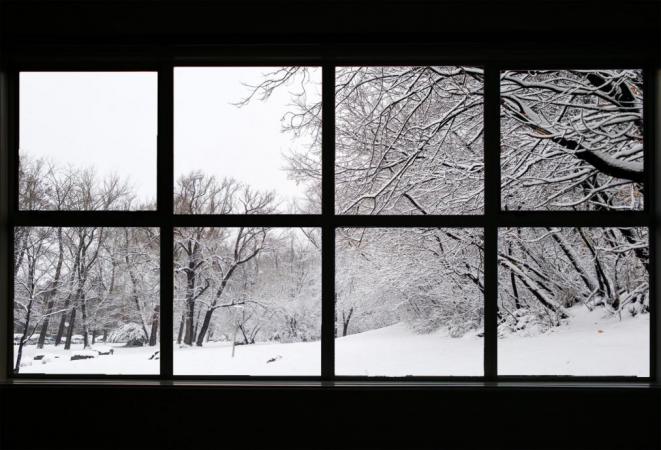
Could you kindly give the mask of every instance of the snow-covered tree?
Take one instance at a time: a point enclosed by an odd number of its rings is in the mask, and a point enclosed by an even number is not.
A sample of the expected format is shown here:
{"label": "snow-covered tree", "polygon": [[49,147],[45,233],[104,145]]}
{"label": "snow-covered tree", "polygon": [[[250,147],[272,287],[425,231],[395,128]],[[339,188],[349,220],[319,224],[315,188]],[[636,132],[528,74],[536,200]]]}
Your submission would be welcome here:
{"label": "snow-covered tree", "polygon": [[560,71],[535,71],[517,72],[509,71],[501,73],[502,148],[501,152],[503,205],[509,209],[641,210],[643,206],[643,85],[642,72],[638,70],[564,70]]}

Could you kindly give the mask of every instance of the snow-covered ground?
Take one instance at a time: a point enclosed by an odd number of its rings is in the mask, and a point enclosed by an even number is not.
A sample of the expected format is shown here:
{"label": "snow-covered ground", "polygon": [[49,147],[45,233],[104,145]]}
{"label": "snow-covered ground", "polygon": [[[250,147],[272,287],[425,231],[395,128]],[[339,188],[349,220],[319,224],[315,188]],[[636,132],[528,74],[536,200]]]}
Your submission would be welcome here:
{"label": "snow-covered ground", "polygon": [[[579,308],[572,308],[571,326],[563,326],[541,335],[532,336],[512,335],[499,339],[499,373],[506,375],[622,375],[647,376],[649,372],[649,315],[632,318],[624,315],[621,321],[614,317],[605,317],[603,311],[588,312]],[[395,376],[419,375],[483,375],[483,339],[473,335],[453,339],[442,332],[425,335],[413,334],[403,323],[392,326],[336,339],[336,374],[341,375]],[[174,373],[178,375],[320,375],[320,342],[305,343],[279,344],[267,343],[236,347],[234,359],[231,355],[231,345],[227,343],[210,343],[203,347],[174,347]],[[75,361],[70,360],[71,353],[82,351],[82,345],[77,345],[69,352],[48,345],[41,352],[33,345],[25,346],[21,373],[124,374],[157,374],[160,361],[148,359],[156,349],[148,347],[127,348],[115,343],[114,354]],[[33,359],[36,352],[48,355],[45,362]]]}
{"label": "snow-covered ground", "polygon": [[623,313],[621,322],[617,317],[609,316],[602,310],[589,311],[581,305],[568,310],[571,325],[559,327],[543,334],[529,337],[521,336],[509,336],[499,340],[498,353],[498,370],[501,375],[532,375],[617,376],[649,376],[650,347],[649,313],[633,318],[627,313]]}
{"label": "snow-covered ground", "polygon": [[257,376],[298,375],[316,376],[320,375],[321,351],[320,341],[315,342],[282,344],[264,343],[249,345],[240,345],[235,347],[235,354],[232,359],[232,343],[209,343],[202,347],[174,347],[174,375],[253,375]]}
{"label": "snow-covered ground", "polygon": [[335,352],[336,356],[336,375],[378,376],[443,376],[447,375],[466,376],[481,376],[483,372],[483,340],[473,334],[458,338],[450,338],[445,330],[425,335],[414,334],[406,325],[401,323],[388,327],[374,330],[337,339]]}
{"label": "snow-covered ground", "polygon": [[[83,350],[83,344],[72,344],[71,350],[64,350],[62,345],[56,347],[52,345],[45,345],[42,350],[38,350],[36,345],[25,345],[23,349],[21,373],[79,374],[124,374],[129,375],[152,374],[158,374],[160,370],[159,360],[149,358],[159,348],[155,347],[126,347],[121,344],[103,344],[91,347],[104,351],[110,346],[113,351],[113,355],[99,355],[90,359],[71,360],[71,355],[95,353],[88,350]],[[34,360],[35,355],[45,355],[42,360]],[[18,346],[14,346],[14,358],[16,358]]]}

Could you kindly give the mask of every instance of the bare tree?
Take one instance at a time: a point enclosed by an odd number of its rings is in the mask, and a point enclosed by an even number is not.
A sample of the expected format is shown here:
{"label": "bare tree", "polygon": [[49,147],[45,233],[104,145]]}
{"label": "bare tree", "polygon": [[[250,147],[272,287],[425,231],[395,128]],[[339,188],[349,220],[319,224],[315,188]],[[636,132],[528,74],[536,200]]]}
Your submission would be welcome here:
{"label": "bare tree", "polygon": [[599,210],[642,209],[643,171],[643,150],[642,107],[643,87],[642,72],[634,70],[566,70],[554,71],[503,72],[501,76],[502,133],[503,203],[514,209],[582,209]]}

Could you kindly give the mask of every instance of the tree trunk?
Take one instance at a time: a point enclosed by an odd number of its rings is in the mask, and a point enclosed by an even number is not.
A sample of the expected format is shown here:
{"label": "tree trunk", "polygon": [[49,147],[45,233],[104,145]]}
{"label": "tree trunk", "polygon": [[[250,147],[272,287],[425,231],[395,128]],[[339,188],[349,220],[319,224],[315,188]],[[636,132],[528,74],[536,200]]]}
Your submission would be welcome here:
{"label": "tree trunk", "polygon": [[82,329],[83,337],[83,341],[84,347],[82,348],[89,348],[88,332],[87,313],[86,302],[85,298],[82,298],[80,303],[81,305],[82,319],[83,331]]}
{"label": "tree trunk", "polygon": [[551,234],[551,236],[559,246],[578,274],[590,293],[599,287],[593,278],[583,266],[578,256],[567,240],[560,234],[548,227],[546,228]]}
{"label": "tree trunk", "polygon": [[206,312],[204,319],[202,327],[197,337],[197,340],[196,345],[201,347],[203,345],[204,339],[209,327],[211,319],[214,310],[215,309],[211,308]]}
{"label": "tree trunk", "polygon": [[76,313],[76,307],[73,307],[70,314],[69,323],[67,330],[67,334],[64,349],[68,351],[71,347],[71,341],[74,327],[75,323]]}
{"label": "tree trunk", "polygon": [[24,344],[28,337],[29,325],[31,318],[33,300],[31,297],[27,307],[27,310],[24,329],[20,342],[17,353],[17,357],[15,365],[15,373],[19,373],[20,369],[20,365],[22,357],[23,348]]}
{"label": "tree trunk", "polygon": [[60,227],[57,232],[58,240],[58,258],[56,266],[56,270],[51,290],[49,293],[49,300],[47,306],[46,316],[43,322],[41,329],[37,346],[38,349],[42,349],[44,345],[49,326],[50,315],[53,310],[59,286],[59,283],[64,256],[64,250],[62,240],[62,228]]}
{"label": "tree trunk", "polygon": [[[61,345],[60,344],[64,335],[64,333],[66,322],[66,315],[67,317],[66,311],[62,313],[57,333],[55,342],[55,346]],[[70,299],[68,296],[66,300],[65,299],[64,309],[68,308],[70,304]]]}
{"label": "tree trunk", "polygon": [[131,297],[133,298],[136,309],[141,322],[142,329],[146,340],[151,340],[150,334],[148,331],[139,297],[138,284],[138,279],[133,269],[134,269],[133,265],[129,256],[130,242],[128,228],[125,228],[125,261],[131,282]]}
{"label": "tree trunk", "polygon": [[343,336],[347,336],[349,324],[353,313],[354,311],[354,307],[351,307],[348,314],[343,313]]}
{"label": "tree trunk", "polygon": [[199,310],[198,308],[197,315],[195,321],[194,329],[193,334],[193,338],[194,340],[197,335],[198,337],[199,321],[199,320],[201,312],[201,307]]}
{"label": "tree trunk", "polygon": [[181,344],[182,339],[183,335],[184,328],[185,322],[185,313],[182,313],[182,314],[179,327],[177,340],[177,344]]}
{"label": "tree trunk", "polygon": [[185,334],[184,343],[187,345],[193,345],[194,335],[194,326],[193,322],[195,305],[194,301],[188,301],[186,306],[187,306],[186,318],[185,325]]}
{"label": "tree trunk", "polygon": [[154,307],[153,313],[151,321],[151,331],[149,341],[149,346],[155,346],[157,342],[158,331],[159,329],[160,305],[156,304]]}
{"label": "tree trunk", "polygon": [[46,316],[42,324],[37,345],[37,349],[43,349],[49,326],[49,317],[53,310],[55,301],[55,295],[51,295],[49,300],[47,304]]}
{"label": "tree trunk", "polygon": [[[19,237],[20,243],[19,248],[21,249],[16,253],[14,263],[14,280],[17,277],[18,271],[22,264],[23,259],[26,251],[28,235],[29,231],[24,231],[20,239]],[[25,228],[22,230],[29,230],[29,228]]]}
{"label": "tree trunk", "polygon": [[[510,272],[510,278],[515,305],[516,310],[521,308],[520,302],[519,295],[516,283],[516,278],[513,272],[511,270]],[[513,256],[512,246],[510,241],[510,243],[508,243],[508,254],[509,256]]]}

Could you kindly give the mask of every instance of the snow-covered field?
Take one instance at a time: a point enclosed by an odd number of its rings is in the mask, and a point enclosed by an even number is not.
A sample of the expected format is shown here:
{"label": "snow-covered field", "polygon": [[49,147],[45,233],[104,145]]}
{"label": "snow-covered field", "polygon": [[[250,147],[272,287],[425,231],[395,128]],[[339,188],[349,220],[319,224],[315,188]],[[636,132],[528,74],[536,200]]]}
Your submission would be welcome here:
{"label": "snow-covered field", "polygon": [[174,375],[253,375],[257,376],[280,375],[307,375],[314,376],[320,374],[321,354],[320,341],[315,342],[280,344],[267,343],[236,346],[234,358],[231,357],[232,349],[231,343],[209,343],[204,347],[175,348],[174,355]]}
{"label": "snow-covered field", "polygon": [[396,325],[336,339],[336,375],[378,376],[442,376],[446,375],[469,376],[481,376],[483,372],[483,340],[473,334],[458,338],[450,338],[445,331],[422,335],[412,333],[406,325],[401,323]]}
{"label": "snow-covered field", "polygon": [[621,322],[617,317],[609,316],[602,310],[588,311],[584,307],[578,306],[569,310],[571,326],[558,327],[545,334],[528,337],[520,336],[510,336],[499,340],[498,357],[498,370],[501,375],[564,375],[587,376],[649,376],[650,335],[648,314],[633,318],[627,313],[623,313]]}
{"label": "snow-covered field", "polygon": [[[602,311],[587,312],[578,308],[572,308],[572,326],[563,326],[545,334],[528,337],[517,335],[499,339],[499,373],[506,375],[622,375],[647,376],[649,372],[649,316],[619,319],[605,316]],[[483,375],[483,340],[475,335],[452,338],[441,332],[424,335],[413,334],[403,323],[392,326],[336,339],[336,374],[342,375],[395,376],[418,375]],[[267,343],[236,347],[234,359],[231,355],[231,345],[227,343],[210,343],[200,348],[194,347],[182,348],[175,345],[174,356],[174,373],[178,375],[320,375],[320,342],[306,343],[278,344]],[[76,346],[69,352],[48,345],[40,352],[33,344],[24,348],[22,373],[123,374],[157,374],[160,361],[148,359],[156,349],[147,347],[131,348],[114,345],[114,354],[70,362],[71,353],[82,351],[82,345]],[[45,362],[33,359],[35,352],[48,354]]]}
{"label": "snow-covered field", "polygon": [[[64,350],[62,345],[56,347],[52,345],[46,345],[39,351],[35,345],[25,345],[23,351],[21,373],[79,374],[128,374],[132,375],[149,374],[158,374],[160,369],[159,360],[149,358],[159,348],[151,347],[126,347],[121,344],[100,345],[91,347],[102,349],[106,347],[112,347],[113,355],[100,355],[90,359],[71,360],[71,356],[83,352],[87,354],[88,350],[83,350],[83,344],[72,344],[71,350]],[[44,359],[38,360],[33,359],[35,355],[45,355]],[[16,358],[18,346],[14,346],[14,358]]]}

